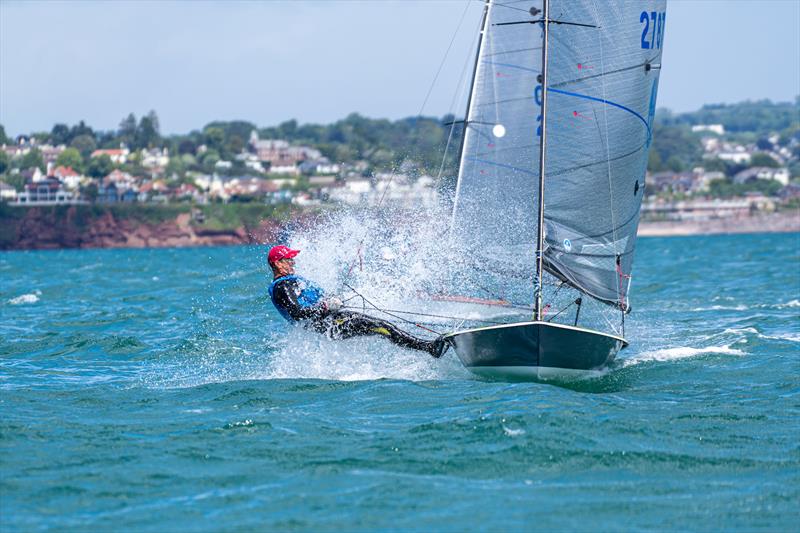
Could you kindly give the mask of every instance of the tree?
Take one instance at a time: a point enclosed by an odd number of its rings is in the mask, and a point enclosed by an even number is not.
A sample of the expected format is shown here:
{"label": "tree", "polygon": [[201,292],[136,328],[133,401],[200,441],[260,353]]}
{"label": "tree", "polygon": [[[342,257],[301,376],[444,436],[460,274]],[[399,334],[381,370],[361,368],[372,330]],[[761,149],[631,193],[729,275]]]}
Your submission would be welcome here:
{"label": "tree", "polygon": [[2,150],[0,150],[0,174],[4,173],[8,168],[10,162],[10,158],[6,152]]}
{"label": "tree", "polygon": [[229,153],[233,154],[237,154],[241,153],[245,145],[244,141],[240,136],[236,135],[232,135],[229,142],[227,147]]}
{"label": "tree", "polygon": [[82,119],[78,124],[73,126],[70,130],[70,138],[74,140],[77,136],[88,135],[94,140],[95,134],[91,127],[87,126]]}
{"label": "tree", "polygon": [[50,134],[50,141],[55,145],[64,145],[68,144],[71,140],[69,127],[65,124],[58,123],[60,124],[55,124]]}
{"label": "tree", "polygon": [[120,122],[118,134],[120,142],[123,142],[129,145],[132,145],[136,137],[137,131],[137,121],[134,114],[131,113]]}
{"label": "tree", "polygon": [[214,172],[216,163],[220,160],[220,156],[218,152],[213,149],[208,149],[202,156],[201,163],[204,169],[208,172]]}
{"label": "tree", "polygon": [[750,165],[756,167],[764,167],[777,168],[781,165],[777,161],[768,154],[762,152],[758,152],[752,155]]}
{"label": "tree", "polygon": [[103,154],[92,158],[87,168],[87,174],[92,177],[97,178],[102,178],[109,174],[114,169],[113,163],[107,154]]}
{"label": "tree", "polygon": [[225,137],[224,132],[221,128],[214,126],[204,128],[204,139],[209,149],[213,149],[221,153],[225,147],[223,146]]}
{"label": "tree", "polygon": [[18,192],[23,192],[25,184],[25,178],[21,174],[17,173],[15,174],[11,174],[4,177],[5,182],[9,185],[13,187]]}
{"label": "tree", "polygon": [[57,158],[55,164],[58,166],[70,167],[77,172],[81,173],[83,170],[83,159],[80,153],[76,148],[70,147],[61,152]]}
{"label": "tree", "polygon": [[80,189],[82,195],[86,198],[91,202],[95,202],[97,198],[98,194],[98,186],[94,183],[90,183],[84,187]]}
{"label": "tree", "polygon": [[12,139],[8,138],[6,134],[5,130],[2,124],[0,124],[0,145],[11,144],[12,144]]}
{"label": "tree", "polygon": [[22,158],[20,162],[20,168],[27,169],[37,167],[44,172],[46,168],[41,152],[37,148],[33,148],[26,154]]}
{"label": "tree", "polygon": [[160,141],[159,124],[158,118],[155,111],[150,111],[147,115],[142,117],[136,130],[135,142],[134,144],[136,148],[151,148],[157,145]]}
{"label": "tree", "polygon": [[87,134],[82,134],[74,137],[70,144],[70,146],[77,149],[85,160],[89,158],[91,154],[97,147],[94,137]]}
{"label": "tree", "polygon": [[196,152],[196,146],[194,142],[188,139],[185,139],[180,142],[178,146],[178,154],[189,154],[194,155]]}

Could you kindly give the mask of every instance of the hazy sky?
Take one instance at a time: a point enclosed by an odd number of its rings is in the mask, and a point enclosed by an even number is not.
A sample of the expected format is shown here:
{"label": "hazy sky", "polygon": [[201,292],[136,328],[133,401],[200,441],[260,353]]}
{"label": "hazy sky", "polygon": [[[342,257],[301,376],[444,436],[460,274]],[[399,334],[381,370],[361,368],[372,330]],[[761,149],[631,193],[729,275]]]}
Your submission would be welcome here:
{"label": "hazy sky", "polygon": [[[436,86],[422,112],[440,116],[451,110],[454,100],[462,111],[465,99],[456,95],[463,65],[468,64],[483,3],[477,0],[271,1],[24,1],[0,0],[0,120],[9,134],[51,129],[55,122],[74,123],[82,119],[97,129],[114,129],[130,111],[140,115],[155,108],[164,133],[188,132],[214,120],[246,119],[266,127],[294,117],[302,122],[331,122],[355,111],[371,117],[399,118],[418,114],[438,67],[463,14],[463,23]],[[800,0],[669,0],[658,106],[680,111],[698,109],[702,104],[756,99],[791,100],[800,93]]]}

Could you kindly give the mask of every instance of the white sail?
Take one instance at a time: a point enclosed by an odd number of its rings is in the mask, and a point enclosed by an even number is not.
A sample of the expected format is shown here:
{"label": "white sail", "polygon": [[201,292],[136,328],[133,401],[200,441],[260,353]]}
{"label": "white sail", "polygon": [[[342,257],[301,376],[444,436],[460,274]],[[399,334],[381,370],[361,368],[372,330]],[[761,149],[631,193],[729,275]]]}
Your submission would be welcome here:
{"label": "white sail", "polygon": [[552,274],[598,300],[626,307],[626,291],[632,263],[649,145],[651,141],[665,19],[665,0],[611,2],[607,0],[548,0],[547,108],[542,109],[543,0],[490,2],[478,57],[452,219],[452,237],[469,258],[457,267],[454,282],[472,292],[487,276],[501,281],[510,299],[533,303],[539,204],[539,155],[542,120],[546,121],[543,212],[545,224],[544,268]]}

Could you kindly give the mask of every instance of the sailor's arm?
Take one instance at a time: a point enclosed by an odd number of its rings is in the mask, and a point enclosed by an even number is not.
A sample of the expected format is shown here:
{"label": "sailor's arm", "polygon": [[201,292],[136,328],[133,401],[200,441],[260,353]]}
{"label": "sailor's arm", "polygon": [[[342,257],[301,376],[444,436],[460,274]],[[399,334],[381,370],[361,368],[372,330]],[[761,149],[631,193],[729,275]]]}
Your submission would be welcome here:
{"label": "sailor's arm", "polygon": [[327,307],[323,301],[313,305],[302,305],[298,300],[297,282],[294,280],[288,280],[276,285],[274,289],[274,296],[275,300],[280,306],[286,310],[293,320],[302,320],[316,317],[324,315],[327,311]]}

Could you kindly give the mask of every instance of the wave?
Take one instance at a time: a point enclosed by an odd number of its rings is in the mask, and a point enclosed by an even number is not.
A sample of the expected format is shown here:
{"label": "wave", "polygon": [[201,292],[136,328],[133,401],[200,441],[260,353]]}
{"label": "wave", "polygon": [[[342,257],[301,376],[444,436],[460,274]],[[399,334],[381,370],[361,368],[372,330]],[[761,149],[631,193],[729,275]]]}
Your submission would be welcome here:
{"label": "wave", "polygon": [[729,344],[721,346],[712,346],[699,348],[691,347],[679,347],[660,349],[641,353],[622,361],[623,367],[626,367],[646,362],[666,362],[712,354],[743,356],[747,353],[739,349],[731,348]]}
{"label": "wave", "polygon": [[[800,342],[800,333],[796,332],[781,334],[773,334],[771,335],[765,334],[759,331],[754,327],[744,327],[742,328],[728,328],[723,331],[722,335],[730,334],[737,335],[754,335],[757,337],[762,339],[777,340]],[[734,343],[747,342],[747,338],[741,338]]]}
{"label": "wave", "polygon": [[694,312],[725,310],[743,311],[748,309],[748,307],[742,304],[734,306],[713,305],[709,307],[700,307],[692,308],[691,311]]}
{"label": "wave", "polygon": [[8,304],[13,305],[32,304],[38,302],[42,293],[38,289],[33,293],[29,293],[25,294],[12,298],[8,300]]}
{"label": "wave", "polygon": [[323,335],[294,328],[276,341],[280,346],[271,355],[266,372],[259,377],[264,379],[306,378],[345,381],[354,381],[384,379],[397,379],[413,381],[423,381],[471,376],[450,352],[441,359],[433,359],[427,353],[396,347],[384,339],[376,337],[366,337],[332,341]]}

